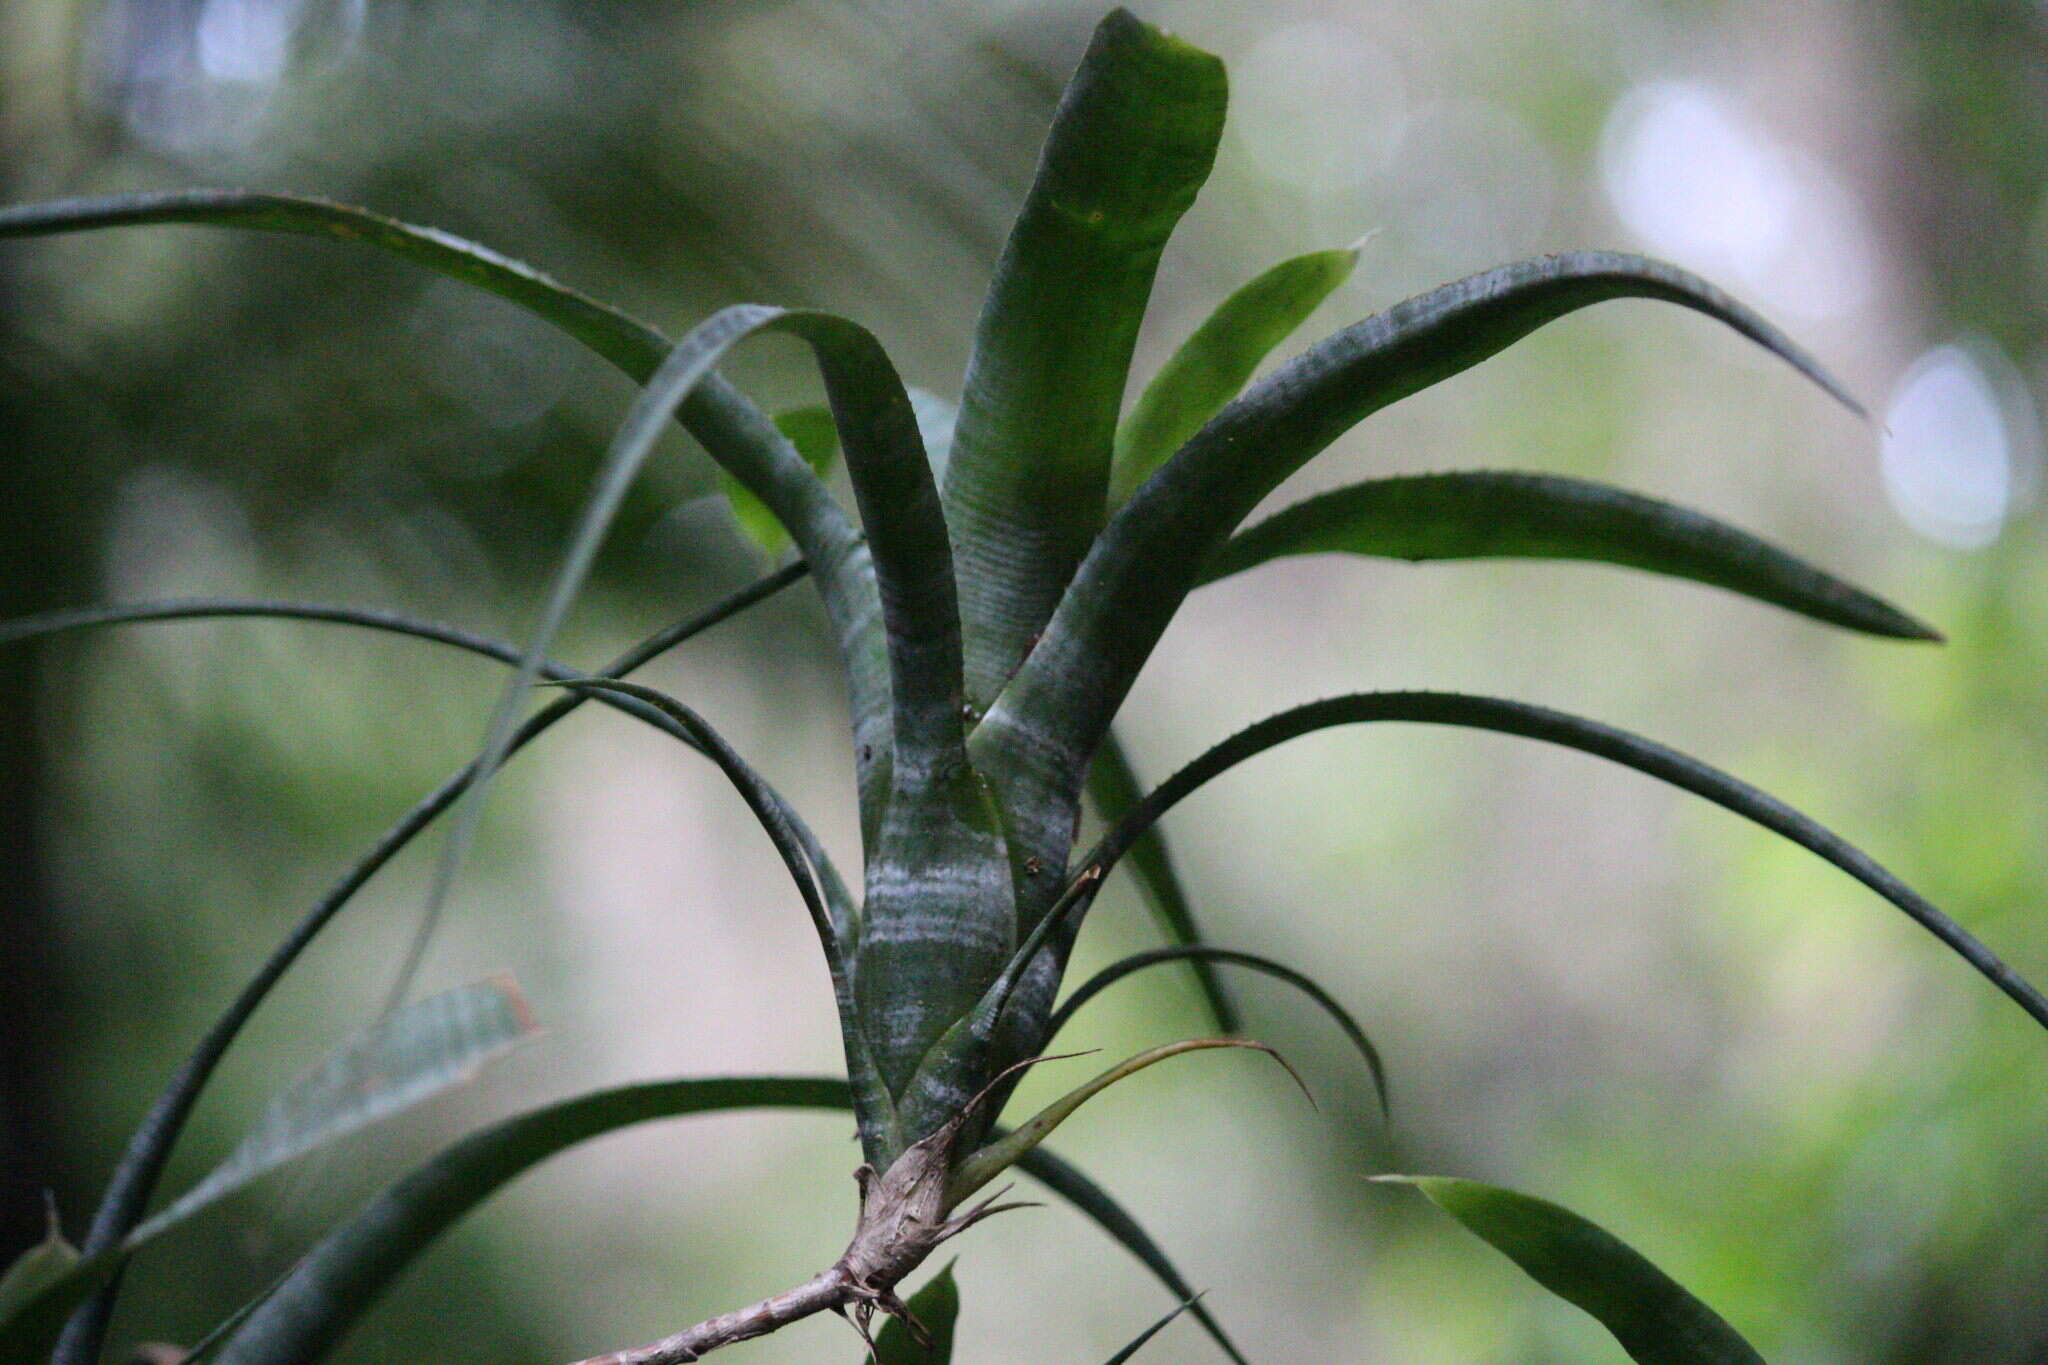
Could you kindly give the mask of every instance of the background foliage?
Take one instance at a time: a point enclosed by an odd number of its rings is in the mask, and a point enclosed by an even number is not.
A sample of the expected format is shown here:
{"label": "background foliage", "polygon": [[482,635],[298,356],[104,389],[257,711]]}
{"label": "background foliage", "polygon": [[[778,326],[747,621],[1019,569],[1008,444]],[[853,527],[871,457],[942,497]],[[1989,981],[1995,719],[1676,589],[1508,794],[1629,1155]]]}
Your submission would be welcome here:
{"label": "background foliage", "polygon": [[[2044,561],[2032,397],[2042,392],[2048,19],[2024,0],[1378,5],[1214,1],[1148,9],[1230,62],[1233,119],[1214,184],[1170,252],[1139,357],[1148,371],[1217,297],[1275,258],[1379,233],[1307,334],[1509,255],[1582,244],[1651,249],[1712,276],[1783,322],[1873,403],[1884,423],[1861,429],[1696,318],[1620,305],[1571,321],[1352,434],[1298,491],[1381,472],[1511,464],[1607,478],[1720,512],[1888,594],[1951,633],[1941,650],[1864,642],[1707,591],[1585,566],[1272,566],[1203,594],[1142,678],[1124,733],[1154,781],[1212,737],[1291,701],[1368,686],[1463,687],[1557,704],[1657,735],[1782,793],[1874,850],[2034,975],[2048,963]],[[1246,982],[1252,1022],[1318,1084],[1323,1115],[1285,1104],[1251,1061],[1152,1073],[1070,1127],[1065,1145],[1148,1219],[1242,1339],[1297,1358],[1556,1362],[1620,1358],[1606,1339],[1421,1206],[1358,1178],[1389,1167],[1453,1171],[1553,1196],[1628,1237],[1781,1361],[2035,1361],[2048,1349],[2038,1041],[2017,1013],[1853,885],[1733,820],[1578,757],[1476,736],[1332,733],[1274,754],[1189,804],[1170,826],[1213,937],[1312,964],[1371,1027],[1395,1073],[1398,1127],[1385,1132],[1339,1038],[1289,999]],[[1057,88],[1098,14],[1060,3],[376,4],[332,0],[17,0],[0,13],[0,198],[221,182],[333,194],[485,240],[676,330],[737,299],[832,307],[873,326],[915,384],[949,384]],[[170,229],[0,249],[0,410],[6,615],[109,598],[239,591],[386,603],[515,634],[627,387],[530,319],[398,266],[309,244]],[[250,961],[362,841],[467,753],[499,677],[486,665],[311,626],[161,625],[5,653],[0,951],[4,1255],[35,1236],[43,1185],[79,1219],[136,1109]],[[550,1031],[468,1093],[208,1214],[177,1255],[143,1261],[115,1339],[179,1338],[270,1278],[312,1229],[465,1124],[596,1084],[677,1074],[832,1069],[837,1045],[803,922],[716,776],[594,714],[538,748],[503,786],[428,973],[440,985],[514,968]],[[530,1177],[433,1253],[350,1345],[348,1358],[565,1359],[740,1302],[820,1264],[851,1226],[854,1149],[839,1117],[707,1119],[624,1136]],[[656,678],[718,722],[851,859],[850,768],[822,623],[797,593],[695,645]],[[962,1244],[963,1331],[1028,1359],[1095,1359],[1153,1315],[1141,1274],[1085,1224],[1049,1209]],[[199,1117],[186,1172],[226,1150],[270,1091],[374,1010],[427,874],[416,858],[379,883],[270,1011]],[[591,661],[753,572],[702,460],[673,438],[561,652]],[[1200,1029],[1185,984],[1159,972],[1094,1005],[1073,1039],[1127,1050]],[[1082,942],[1083,966],[1151,942],[1146,917],[1118,886]],[[799,358],[764,346],[734,375],[777,404],[810,398]],[[763,1362],[852,1353],[836,1324],[811,1323],[751,1349]],[[1233,658],[1295,660],[1282,682]]]}

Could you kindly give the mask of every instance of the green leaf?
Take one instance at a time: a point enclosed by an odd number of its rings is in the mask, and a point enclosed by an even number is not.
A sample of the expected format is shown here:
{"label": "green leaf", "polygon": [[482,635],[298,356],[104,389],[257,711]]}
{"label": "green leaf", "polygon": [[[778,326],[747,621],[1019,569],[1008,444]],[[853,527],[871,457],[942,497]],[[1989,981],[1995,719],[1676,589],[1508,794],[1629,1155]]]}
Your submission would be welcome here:
{"label": "green leaf", "polygon": [[[838,455],[838,434],[829,407],[815,405],[778,412],[773,419],[778,429],[787,437],[807,463],[822,479],[828,474]],[[773,512],[731,474],[720,470],[720,486],[743,533],[758,546],[771,561],[777,558],[791,545],[791,537]]]}
{"label": "green leaf", "polygon": [[308,1365],[332,1348],[412,1260],[463,1215],[535,1164],[588,1139],[648,1120],[742,1108],[772,1107],[845,1110],[851,1103],[845,1082],[834,1079],[741,1077],[630,1085],[562,1101],[501,1122],[461,1140],[375,1197],[364,1209],[326,1234],[221,1348],[218,1365]]}
{"label": "green leaf", "polygon": [[137,1228],[128,1240],[131,1246],[151,1239],[272,1170],[471,1079],[478,1069],[534,1034],[536,1026],[522,994],[508,977],[451,989],[407,1005],[329,1057],[320,1066],[274,1098],[231,1154],[187,1193]]}
{"label": "green leaf", "polygon": [[1120,505],[1159,467],[1237,394],[1266,356],[1300,326],[1328,296],[1351,276],[1359,257],[1359,247],[1302,254],[1274,266],[1231,294],[1195,331],[1157,373],[1117,430],[1109,496],[1112,505]]}
{"label": "green leaf", "polygon": [[1209,173],[1223,125],[1228,86],[1221,62],[1119,9],[1103,20],[1059,104],[1034,181],[999,263],[977,327],[946,485],[946,507],[960,565],[969,697],[985,706],[1030,646],[1102,521],[1113,442],[1135,341],[1162,249]]}
{"label": "green leaf", "polygon": [[804,846],[786,813],[788,807],[771,786],[696,712],[660,690],[614,679],[584,679],[562,684],[584,690],[621,695],[647,703],[675,722],[706,755],[711,757],[744,800],[781,857],[810,914],[826,960],[842,1030],[846,1058],[856,1094],[856,1108],[865,1152],[872,1165],[894,1149],[894,1104],[876,1071],[870,1043],[853,998],[853,963],[809,864]]}
{"label": "green leaf", "polygon": [[1277,978],[1307,995],[1334,1020],[1364,1060],[1384,1116],[1390,1112],[1389,1088],[1380,1053],[1350,1012],[1313,979],[1272,959],[1204,944],[1187,944],[1151,950],[1122,958],[1099,971],[1072,992],[1052,1015],[1047,1032],[1048,1047],[1081,1007],[1112,984],[1135,972],[1160,963],[1180,961],[1235,964]]}
{"label": "green leaf", "polygon": [[1713,517],[1618,488],[1562,476],[1486,471],[1403,476],[1362,482],[1305,500],[1230,538],[1204,568],[1200,581],[1212,582],[1281,556],[1338,552],[1420,561],[1504,557],[1585,560],[1607,562],[1710,584],[1849,629],[1904,639],[1939,640],[1939,633],[1889,604]]}
{"label": "green leaf", "polygon": [[1812,359],[1761,318],[1697,277],[1674,267],[1615,252],[1578,252],[1504,266],[1440,287],[1337,333],[1267,377],[1218,414],[1116,513],[1070,585],[1036,647],[980,725],[971,749],[994,781],[1056,791],[1061,783],[1077,785],[1129,687],[1210,555],[1246,515],[1287,477],[1370,414],[1485,360],[1550,321],[1602,301],[1636,296],[1674,303],[1717,319],[1781,357],[1855,411],[1862,410]]}
{"label": "green leaf", "polygon": [[951,1365],[960,1298],[954,1272],[955,1262],[950,1262],[907,1301],[912,1314],[929,1337],[929,1345],[919,1345],[906,1324],[891,1316],[876,1335],[875,1352],[868,1357],[868,1365]]}
{"label": "green leaf", "polygon": [[1175,1307],[1160,1318],[1107,1361],[1105,1365],[1121,1365],[1132,1358],[1155,1336],[1194,1304],[1192,1299]]}
{"label": "green leaf", "polygon": [[[45,235],[144,224],[183,223],[295,234],[369,247],[496,294],[567,333],[640,384],[652,377],[672,348],[663,333],[624,312],[563,286],[532,267],[439,230],[407,224],[358,208],[309,197],[231,190],[191,190],[43,203],[0,209],[0,238]],[[889,673],[882,646],[880,609],[865,543],[824,485],[767,416],[721,377],[711,373],[683,400],[675,414],[718,464],[767,507],[777,522],[790,529],[813,572],[847,667],[864,817],[876,818],[887,787]]]}
{"label": "green leaf", "polygon": [[1880,895],[1930,932],[2047,1028],[2048,1000],[1974,936],[1865,853],[1784,802],[1698,760],[1623,730],[1551,709],[1515,701],[1454,693],[1410,691],[1353,694],[1311,703],[1268,717],[1218,744],[1174,774],[1102,838],[1084,861],[1084,873],[1099,876],[1116,862],[1144,830],[1180,800],[1222,772],[1283,742],[1333,726],[1384,721],[1435,724],[1489,730],[1572,748],[1639,771],[1711,801],[1811,851]]}
{"label": "green leaf", "polygon": [[[1141,836],[1129,852],[1129,865],[1148,903],[1173,942],[1182,945],[1200,944],[1202,936],[1162,835],[1155,825]],[[1143,790],[1127,755],[1112,728],[1089,769],[1088,792],[1102,820],[1113,825],[1138,804]],[[1242,1031],[1237,1008],[1206,956],[1187,956],[1193,969],[1197,986],[1220,1033],[1232,1034]]]}
{"label": "green leaf", "polygon": [[1088,1100],[1135,1074],[1169,1058],[1196,1051],[1220,1049],[1245,1049],[1271,1056],[1308,1093],[1298,1074],[1271,1047],[1245,1039],[1210,1038],[1185,1040],[1145,1050],[1108,1069],[1059,1098],[1010,1133],[983,1146],[957,1162],[947,1185],[947,1206],[957,1206],[1038,1145]]}
{"label": "green leaf", "polygon": [[0,1365],[26,1365],[45,1356],[74,1307],[115,1277],[128,1256],[202,1210],[297,1157],[327,1145],[469,1079],[477,1069],[535,1031],[523,999],[509,980],[501,979],[458,988],[409,1004],[340,1050],[309,1075],[279,1095],[225,1161],[178,1200],[107,1249],[86,1256],[21,1296],[0,1323]]}
{"label": "green leaf", "polygon": [[1409,1184],[1516,1263],[1542,1286],[1598,1319],[1639,1365],[1764,1365],[1763,1357],[1718,1315],[1642,1255],[1604,1229],[1561,1206],[1506,1189],[1467,1180],[1439,1177],[1381,1176],[1382,1181]]}
{"label": "green leaf", "polygon": [[[111,1253],[140,1220],[178,1138],[206,1084],[244,1026],[305,949],[366,883],[455,801],[476,777],[476,764],[465,766],[409,810],[306,912],[264,960],[173,1073],[123,1151],[97,1209],[86,1242],[86,1251]],[[805,565],[791,565],[764,577],[708,608],[659,631],[629,649],[605,666],[608,673],[628,672],[792,584],[806,573]],[[569,696],[543,708],[519,728],[509,752],[515,752],[583,704],[584,696]],[[80,1338],[82,1348],[94,1348],[111,1306],[111,1289],[94,1302],[98,1323]],[[81,619],[98,615],[90,611],[30,619],[52,630],[98,622]],[[834,874],[827,879],[828,890],[835,886],[850,915],[850,900]],[[514,647],[492,645],[492,657],[514,657]],[[141,609],[119,619],[146,619]],[[38,1365],[48,1351],[29,1352]],[[397,629],[387,618],[378,628]],[[109,1276],[117,1260],[106,1258]],[[669,724],[655,712],[654,722]]]}
{"label": "green leaf", "polygon": [[1026,1153],[1016,1166],[1070,1203],[1138,1258],[1197,1319],[1214,1342],[1238,1365],[1249,1365],[1244,1356],[1165,1253],[1141,1226],[1094,1181],[1043,1145]]}
{"label": "green leaf", "polygon": [[21,1308],[38,1294],[70,1273],[80,1261],[79,1251],[63,1238],[52,1199],[49,1206],[44,1240],[21,1253],[0,1277],[0,1324],[5,1324]]}
{"label": "green leaf", "polygon": [[[692,1114],[758,1107],[848,1110],[853,1102],[847,1082],[836,1078],[741,1077],[644,1083],[600,1091],[535,1109],[468,1136],[384,1191],[354,1216],[329,1231],[253,1311],[224,1347],[221,1365],[309,1365],[330,1350],[420,1253],[460,1218],[537,1163],[586,1140],[638,1123]],[[1075,1206],[1146,1265],[1181,1300],[1194,1296],[1167,1256],[1130,1215],[1082,1172],[1041,1146],[1026,1155],[1018,1167]],[[1240,1365],[1244,1362],[1199,1304],[1193,1309]]]}

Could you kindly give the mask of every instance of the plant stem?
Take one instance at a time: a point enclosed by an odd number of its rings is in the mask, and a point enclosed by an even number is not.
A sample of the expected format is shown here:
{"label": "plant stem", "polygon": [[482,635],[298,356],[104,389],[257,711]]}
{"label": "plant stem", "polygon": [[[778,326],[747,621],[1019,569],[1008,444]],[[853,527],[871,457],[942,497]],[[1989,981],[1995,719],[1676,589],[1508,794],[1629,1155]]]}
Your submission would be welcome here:
{"label": "plant stem", "polygon": [[676,1365],[697,1360],[720,1347],[771,1333],[789,1324],[828,1309],[840,1312],[863,1297],[855,1288],[848,1270],[837,1264],[801,1284],[748,1306],[710,1319],[648,1345],[591,1357],[577,1365]]}

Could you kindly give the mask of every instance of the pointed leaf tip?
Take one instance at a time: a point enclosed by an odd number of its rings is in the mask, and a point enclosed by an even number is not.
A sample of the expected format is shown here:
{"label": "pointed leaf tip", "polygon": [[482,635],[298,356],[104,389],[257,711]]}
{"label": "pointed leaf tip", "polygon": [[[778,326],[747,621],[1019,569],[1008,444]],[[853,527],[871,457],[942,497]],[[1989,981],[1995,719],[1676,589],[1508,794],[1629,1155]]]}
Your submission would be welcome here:
{"label": "pointed leaf tip", "polygon": [[1765,1365],[1764,1358],[1721,1317],[1638,1252],[1596,1224],[1559,1205],[1510,1190],[1459,1178],[1392,1175],[1373,1177],[1380,1182],[1408,1184],[1511,1259],[1547,1290],[1595,1317],[1640,1365]]}

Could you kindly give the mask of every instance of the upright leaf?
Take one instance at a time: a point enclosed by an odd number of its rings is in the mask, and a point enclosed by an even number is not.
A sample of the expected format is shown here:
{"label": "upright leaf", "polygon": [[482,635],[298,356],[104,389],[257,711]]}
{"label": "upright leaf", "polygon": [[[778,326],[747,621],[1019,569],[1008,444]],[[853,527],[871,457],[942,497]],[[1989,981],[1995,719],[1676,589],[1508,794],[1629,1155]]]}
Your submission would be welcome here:
{"label": "upright leaf", "polygon": [[1070,585],[1041,640],[980,726],[973,746],[979,762],[1000,781],[1047,791],[1075,785],[1142,665],[1212,552],[1248,513],[1286,477],[1371,413],[1477,364],[1550,321],[1603,301],[1634,296],[1671,302],[1713,317],[1778,355],[1857,412],[1855,402],[1808,356],[1768,323],[1704,281],[1674,267],[1619,253],[1578,252],[1504,266],[1440,287],[1341,331],[1267,377],[1219,413],[1117,512]]}
{"label": "upright leaf", "polygon": [[1260,363],[1350,277],[1358,260],[1359,247],[1305,253],[1276,265],[1231,294],[1178,349],[1154,377],[1117,429],[1110,492],[1111,505],[1121,505],[1144,481],[1240,391]]}
{"label": "upright leaf", "polygon": [[868,1358],[868,1365],[950,1365],[954,1352],[955,1327],[960,1307],[960,1298],[952,1261],[908,1299],[908,1307],[922,1330],[927,1334],[927,1342],[920,1344],[903,1320],[891,1316],[876,1335],[875,1350]]}
{"label": "upright leaf", "polygon": [[1601,1227],[1556,1204],[1498,1187],[1455,1178],[1388,1176],[1377,1179],[1411,1185],[1513,1261],[1542,1286],[1599,1320],[1639,1365],[1765,1365],[1764,1358],[1722,1318],[1638,1252]]}
{"label": "upright leaf", "polygon": [[1362,482],[1309,498],[1230,538],[1205,565],[1200,580],[1207,584],[1282,556],[1336,552],[1418,561],[1509,557],[1605,562],[1707,583],[1849,629],[1902,639],[1939,640],[1939,633],[1881,600],[1808,564],[1747,532],[1695,511],[1606,485],[1573,478],[1529,473],[1480,471],[1404,476]]}
{"label": "upright leaf", "polygon": [[969,697],[986,706],[1030,645],[1101,523],[1115,431],[1135,341],[1163,247],[1210,171],[1223,124],[1227,82],[1220,61],[1118,9],[1103,20],[1059,104],[1035,180],[995,271],[970,358],[946,486],[946,507],[960,569]]}

